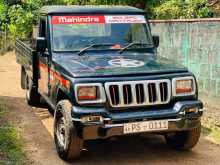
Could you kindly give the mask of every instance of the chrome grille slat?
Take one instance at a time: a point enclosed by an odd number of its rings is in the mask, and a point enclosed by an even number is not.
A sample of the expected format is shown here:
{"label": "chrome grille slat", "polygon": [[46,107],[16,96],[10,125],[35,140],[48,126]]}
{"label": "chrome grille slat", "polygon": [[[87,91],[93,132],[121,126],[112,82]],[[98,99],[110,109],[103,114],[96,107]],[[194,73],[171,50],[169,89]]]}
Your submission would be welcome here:
{"label": "chrome grille slat", "polygon": [[[138,81],[118,82],[109,82],[105,83],[105,88],[108,99],[109,102],[112,107],[130,107],[134,106],[155,105],[166,104],[170,101],[171,93],[171,84],[170,80],[166,79],[162,79],[164,80],[154,80]],[[118,88],[118,92],[119,100],[117,101],[111,99],[115,97],[116,96],[111,96],[111,94],[110,89],[113,86]],[[131,91],[130,92],[126,92],[123,88],[125,85],[129,86],[129,87]],[[128,99],[131,99],[131,102],[128,101]],[[127,89],[128,91],[128,87],[124,87]],[[136,87],[137,85],[137,89],[136,91]],[[140,98],[140,94],[141,92],[141,96]]]}
{"label": "chrome grille slat", "polygon": [[136,92],[135,85],[137,84],[131,84],[132,96],[132,103],[135,105],[137,105],[137,101]]}
{"label": "chrome grille slat", "polygon": [[119,101],[122,106],[124,105],[124,101],[123,90],[123,85],[121,83],[119,86]]}
{"label": "chrome grille slat", "polygon": [[148,87],[148,83],[144,83],[144,88],[145,98],[145,102],[147,106],[150,102],[149,101]]}
{"label": "chrome grille slat", "polygon": [[158,82],[157,81],[156,86],[157,100],[160,104],[161,103],[161,99],[160,88],[160,82]]}

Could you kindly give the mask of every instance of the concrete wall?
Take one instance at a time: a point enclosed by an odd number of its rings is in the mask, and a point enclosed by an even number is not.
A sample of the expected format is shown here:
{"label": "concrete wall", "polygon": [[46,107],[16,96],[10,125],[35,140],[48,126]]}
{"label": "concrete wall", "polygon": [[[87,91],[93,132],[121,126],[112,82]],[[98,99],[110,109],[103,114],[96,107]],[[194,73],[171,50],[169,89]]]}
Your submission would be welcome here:
{"label": "concrete wall", "polygon": [[160,46],[158,52],[160,56],[163,56],[179,62],[188,67],[196,76],[198,80],[199,84],[199,91],[204,94],[211,96],[220,97],[220,19],[202,19],[198,20],[185,20],[155,21],[151,21],[152,33],[160,36]]}

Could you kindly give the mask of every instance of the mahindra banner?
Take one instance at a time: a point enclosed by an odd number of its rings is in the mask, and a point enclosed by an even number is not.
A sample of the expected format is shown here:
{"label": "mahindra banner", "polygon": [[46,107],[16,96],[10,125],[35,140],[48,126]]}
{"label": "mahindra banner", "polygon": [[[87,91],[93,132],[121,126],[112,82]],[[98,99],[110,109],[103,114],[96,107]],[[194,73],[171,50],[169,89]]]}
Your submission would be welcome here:
{"label": "mahindra banner", "polygon": [[120,23],[146,23],[145,17],[142,15],[119,15],[109,16],[111,15],[106,16],[102,15],[92,16],[87,16],[83,15],[85,16],[53,16],[52,19],[52,24],[88,24],[105,23],[109,24]]}

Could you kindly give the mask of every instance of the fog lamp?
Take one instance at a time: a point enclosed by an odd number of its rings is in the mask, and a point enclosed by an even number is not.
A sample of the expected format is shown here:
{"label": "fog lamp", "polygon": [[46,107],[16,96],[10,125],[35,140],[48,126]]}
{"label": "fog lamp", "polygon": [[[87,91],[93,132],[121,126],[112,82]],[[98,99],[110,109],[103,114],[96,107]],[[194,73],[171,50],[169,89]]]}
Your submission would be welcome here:
{"label": "fog lamp", "polygon": [[191,108],[186,110],[186,114],[194,113],[198,113],[199,109],[198,111],[198,108]]}
{"label": "fog lamp", "polygon": [[81,117],[82,123],[94,123],[92,122],[99,123],[103,123],[103,117],[101,116],[83,116],[85,117]]}

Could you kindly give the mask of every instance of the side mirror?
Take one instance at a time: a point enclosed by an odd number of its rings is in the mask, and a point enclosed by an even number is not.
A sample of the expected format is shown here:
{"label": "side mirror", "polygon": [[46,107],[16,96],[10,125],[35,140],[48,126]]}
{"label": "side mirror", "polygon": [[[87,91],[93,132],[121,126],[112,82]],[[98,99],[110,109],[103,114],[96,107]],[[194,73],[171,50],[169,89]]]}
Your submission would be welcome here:
{"label": "side mirror", "polygon": [[159,36],[153,36],[153,41],[154,45],[156,48],[160,46],[159,45],[160,41]]}
{"label": "side mirror", "polygon": [[40,53],[45,52],[46,48],[46,39],[43,37],[37,37],[36,42],[36,51],[38,52],[42,52]]}

